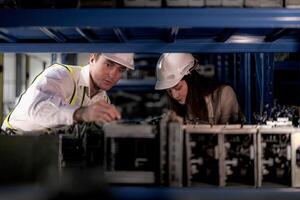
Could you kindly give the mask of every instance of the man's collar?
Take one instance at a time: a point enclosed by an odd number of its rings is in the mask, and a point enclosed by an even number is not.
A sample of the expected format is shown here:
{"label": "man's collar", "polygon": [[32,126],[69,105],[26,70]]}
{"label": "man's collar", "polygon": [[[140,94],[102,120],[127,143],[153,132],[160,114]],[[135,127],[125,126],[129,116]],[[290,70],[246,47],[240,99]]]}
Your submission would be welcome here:
{"label": "man's collar", "polygon": [[78,84],[80,86],[86,87],[90,88],[90,78],[89,71],[90,65],[87,65],[83,67],[82,68],[80,72],[80,76]]}
{"label": "man's collar", "polygon": [[[87,94],[90,98],[91,96],[91,90],[90,73],[90,65],[87,65],[83,67],[82,68],[80,72],[80,76],[79,80],[78,85],[82,87],[87,87]],[[105,91],[100,89],[96,92],[99,93]]]}

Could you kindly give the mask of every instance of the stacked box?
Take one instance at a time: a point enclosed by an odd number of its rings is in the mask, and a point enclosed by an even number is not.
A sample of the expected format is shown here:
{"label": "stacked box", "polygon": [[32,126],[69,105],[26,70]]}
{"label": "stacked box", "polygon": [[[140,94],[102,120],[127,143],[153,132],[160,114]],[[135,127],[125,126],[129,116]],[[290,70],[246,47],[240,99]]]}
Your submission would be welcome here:
{"label": "stacked box", "polygon": [[162,3],[162,1],[160,0],[144,0],[145,4],[145,7],[161,7]]}
{"label": "stacked box", "polygon": [[80,0],[79,3],[79,7],[115,7],[116,5],[116,0],[103,0],[99,1],[89,0]]}
{"label": "stacked box", "polygon": [[300,8],[300,0],[286,0],[286,3],[285,4],[287,8]]}
{"label": "stacked box", "polygon": [[245,6],[248,7],[283,7],[283,0],[245,0]]}
{"label": "stacked box", "polygon": [[145,5],[145,1],[143,0],[124,0],[124,6],[127,7],[144,7]]}
{"label": "stacked box", "polygon": [[160,0],[124,0],[124,6],[127,7],[161,7],[162,1]]}
{"label": "stacked box", "polygon": [[222,6],[225,7],[243,7],[244,5],[244,0],[222,0]]}
{"label": "stacked box", "polygon": [[222,3],[222,0],[206,0],[206,6],[209,7],[221,7]]}
{"label": "stacked box", "polygon": [[192,7],[201,7],[205,6],[205,1],[203,0],[189,0],[188,3],[189,6]]}
{"label": "stacked box", "polygon": [[283,7],[283,0],[260,0],[260,4],[259,7]]}
{"label": "stacked box", "polygon": [[260,4],[260,0],[245,0],[245,7],[259,7]]}
{"label": "stacked box", "polygon": [[174,7],[187,7],[188,5],[188,0],[168,0],[166,1],[167,5],[167,6]]}

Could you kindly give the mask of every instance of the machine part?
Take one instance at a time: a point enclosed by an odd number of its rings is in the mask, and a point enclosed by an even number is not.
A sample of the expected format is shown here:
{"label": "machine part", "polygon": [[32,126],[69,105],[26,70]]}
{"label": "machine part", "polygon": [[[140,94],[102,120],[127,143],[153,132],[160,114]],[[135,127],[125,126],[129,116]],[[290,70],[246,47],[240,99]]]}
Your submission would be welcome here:
{"label": "machine part", "polygon": [[[71,174],[79,174],[84,170],[88,170],[92,168],[97,168],[101,169],[103,165],[104,151],[104,141],[102,128],[93,123],[83,123],[81,124],[77,124],[73,126],[68,129],[64,129],[66,133],[62,134],[59,134],[59,152],[60,168],[60,172],[62,177],[67,176]],[[57,132],[61,133],[61,129]]]}
{"label": "machine part", "polygon": [[114,184],[151,184],[155,183],[155,174],[154,172],[144,171],[106,171],[105,173],[105,177],[108,182]]}
{"label": "machine part", "polygon": [[182,186],[183,182],[183,133],[182,128],[180,123],[176,122],[170,122],[168,125],[168,159],[169,169],[168,167],[169,172],[168,177],[168,181],[170,186]]}
{"label": "machine part", "polygon": [[167,129],[169,118],[167,114],[166,116],[162,118],[159,124],[159,138],[160,142],[159,144],[160,162],[159,171],[160,171],[158,179],[160,185],[165,186],[169,185],[168,184],[168,169],[167,164],[168,166],[168,158],[167,160],[168,153],[167,155],[168,149],[168,145],[167,147],[168,141],[168,134]]}
{"label": "machine part", "polygon": [[237,185],[242,186],[256,186],[257,182],[256,177],[257,172],[256,161],[256,136],[257,130],[255,126],[247,126],[239,127],[226,126],[222,131],[223,138],[224,144],[223,148],[220,152],[224,152],[224,162],[221,167],[224,167],[223,175],[225,180],[225,186],[233,186]]}
{"label": "machine part", "polygon": [[152,171],[154,172],[157,167],[156,165],[158,164],[156,157],[156,153],[157,149],[155,149],[156,145],[156,141],[152,139],[138,138],[106,138],[107,146],[106,150],[107,154],[106,160],[107,166],[106,164],[106,169],[110,171]]}
{"label": "machine part", "polygon": [[300,187],[300,131],[298,128],[296,131],[292,133],[291,138],[292,139],[291,144],[291,152],[292,170],[292,187]]}
{"label": "machine part", "polygon": [[294,135],[295,129],[293,128],[271,128],[263,127],[259,129],[258,140],[258,172],[259,186],[275,186],[279,187],[286,186],[291,186],[299,184],[299,180],[297,184],[297,173],[299,177],[299,168],[296,164],[296,157],[297,153],[296,151],[299,146],[299,140],[297,134]]}
{"label": "machine part", "polygon": [[289,126],[293,125],[294,126],[298,126],[299,124],[299,113],[296,107],[283,105],[280,105],[276,99],[272,104],[267,104],[265,105],[263,110],[260,114],[258,113],[254,113],[254,118],[257,124],[268,124],[274,126]]}
{"label": "machine part", "polygon": [[207,185],[216,186],[220,185],[220,172],[219,174],[220,166],[220,147],[219,143],[220,131],[222,129],[203,125],[190,125],[185,127],[185,141],[186,163],[186,170],[187,186],[205,186]]}
{"label": "machine part", "polygon": [[111,123],[110,124],[104,125],[103,128],[105,139],[105,174],[109,183],[128,184],[156,184],[159,171],[159,151],[159,143],[157,137],[156,127],[145,124],[133,124]]}
{"label": "machine part", "polygon": [[143,125],[125,124],[115,123],[111,123],[103,126],[103,130],[106,138],[155,138],[156,134],[156,131],[154,126],[149,125],[145,124]]}

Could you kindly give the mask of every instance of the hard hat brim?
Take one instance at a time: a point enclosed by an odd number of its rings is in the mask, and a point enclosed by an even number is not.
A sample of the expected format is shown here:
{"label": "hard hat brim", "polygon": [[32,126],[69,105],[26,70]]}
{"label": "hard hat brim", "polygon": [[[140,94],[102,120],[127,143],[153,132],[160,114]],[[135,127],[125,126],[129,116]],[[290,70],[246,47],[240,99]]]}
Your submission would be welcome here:
{"label": "hard hat brim", "polygon": [[174,80],[168,81],[161,81],[157,80],[156,82],[155,89],[158,90],[163,90],[171,88],[177,85],[182,78],[182,77],[179,78]]}
{"label": "hard hat brim", "polygon": [[120,58],[114,57],[114,56],[110,54],[103,53],[100,55],[102,55],[109,60],[110,60],[119,64],[128,68],[132,70],[134,70],[134,65],[133,65],[130,63],[123,60],[118,59]]}

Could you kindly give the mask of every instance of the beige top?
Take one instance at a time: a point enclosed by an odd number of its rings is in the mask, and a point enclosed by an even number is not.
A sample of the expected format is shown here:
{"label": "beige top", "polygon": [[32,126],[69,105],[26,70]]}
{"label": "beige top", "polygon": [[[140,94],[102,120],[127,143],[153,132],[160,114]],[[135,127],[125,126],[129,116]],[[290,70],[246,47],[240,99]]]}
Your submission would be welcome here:
{"label": "beige top", "polygon": [[[231,122],[232,123],[237,122],[239,119],[239,105],[234,90],[229,86],[225,86],[223,87],[218,88],[220,89],[216,89],[212,95],[206,96],[205,99],[207,106],[209,121],[209,123],[214,124],[223,124]],[[189,119],[193,119],[191,112],[188,112],[188,114],[187,118]],[[212,97],[213,94],[213,98]]]}

